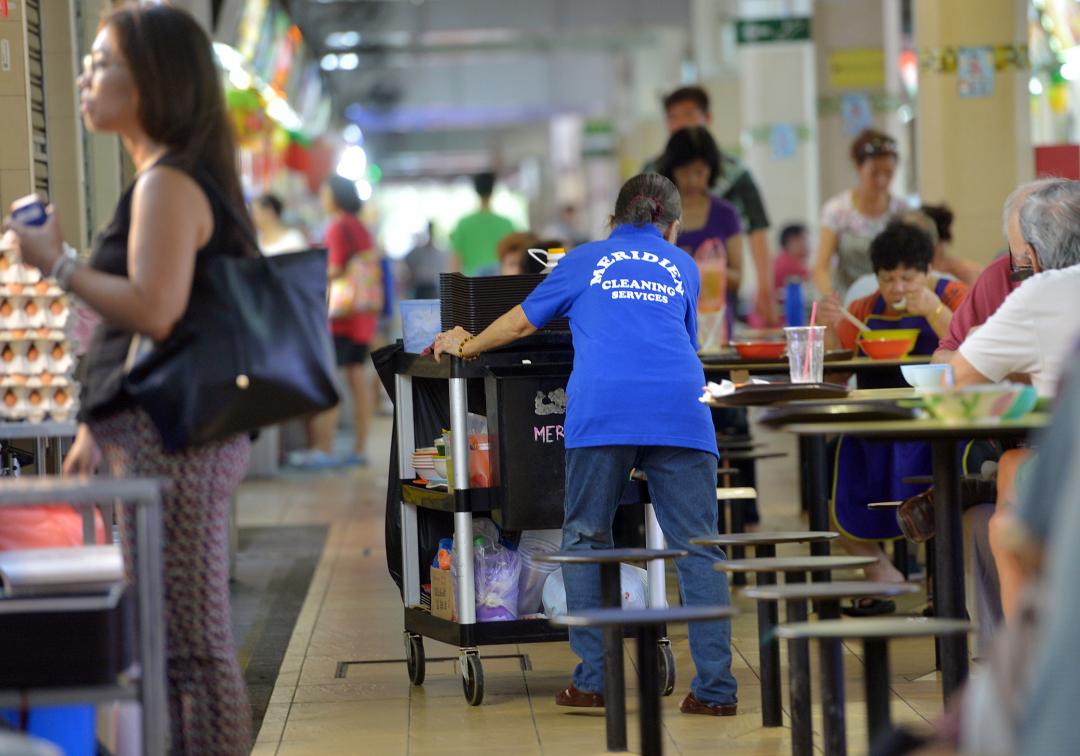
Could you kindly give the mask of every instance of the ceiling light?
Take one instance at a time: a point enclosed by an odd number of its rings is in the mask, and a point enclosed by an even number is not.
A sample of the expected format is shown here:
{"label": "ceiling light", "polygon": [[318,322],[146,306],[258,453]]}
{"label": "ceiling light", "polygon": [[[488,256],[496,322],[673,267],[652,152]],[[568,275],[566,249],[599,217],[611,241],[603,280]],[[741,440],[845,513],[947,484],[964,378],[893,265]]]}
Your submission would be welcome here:
{"label": "ceiling light", "polygon": [[359,126],[355,124],[349,124],[343,129],[342,136],[346,142],[352,144],[361,144],[363,141],[363,133]]}
{"label": "ceiling light", "polygon": [[345,148],[337,165],[336,172],[345,178],[352,181],[359,181],[364,178],[367,166],[367,158],[366,153],[363,148],[357,145],[351,145]]}
{"label": "ceiling light", "polygon": [[355,53],[346,53],[340,56],[338,65],[340,69],[349,71],[354,70],[359,66],[359,56]]}
{"label": "ceiling light", "polygon": [[326,47],[333,49],[346,49],[354,47],[358,45],[360,41],[360,36],[359,32],[350,30],[351,31],[339,31],[328,34],[325,40]]}
{"label": "ceiling light", "polygon": [[339,65],[339,57],[335,54],[331,53],[323,56],[320,62],[321,70],[328,71],[333,71],[338,69]]}

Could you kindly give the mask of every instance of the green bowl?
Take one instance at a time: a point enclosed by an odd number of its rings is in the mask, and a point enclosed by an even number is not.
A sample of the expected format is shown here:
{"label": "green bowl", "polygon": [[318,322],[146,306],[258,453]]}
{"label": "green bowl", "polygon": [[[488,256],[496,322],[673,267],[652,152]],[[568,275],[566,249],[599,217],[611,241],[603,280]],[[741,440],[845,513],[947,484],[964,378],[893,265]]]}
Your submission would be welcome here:
{"label": "green bowl", "polygon": [[932,416],[947,423],[959,424],[991,420],[1016,420],[1028,414],[1035,408],[1038,398],[1034,388],[1026,384],[1007,383],[1003,384],[984,384],[961,387],[922,387],[918,389],[926,408]]}

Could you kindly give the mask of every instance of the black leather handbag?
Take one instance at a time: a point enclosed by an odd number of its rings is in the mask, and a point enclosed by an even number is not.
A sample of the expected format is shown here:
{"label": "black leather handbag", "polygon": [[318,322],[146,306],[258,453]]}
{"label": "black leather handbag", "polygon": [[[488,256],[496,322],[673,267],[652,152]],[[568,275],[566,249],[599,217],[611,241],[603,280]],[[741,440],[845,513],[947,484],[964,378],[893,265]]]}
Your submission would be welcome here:
{"label": "black leather handbag", "polygon": [[[149,415],[159,431],[166,451],[176,451],[335,407],[339,400],[334,380],[334,362],[326,305],[327,265],[325,250],[312,250],[269,257],[219,254],[197,264],[189,305],[171,334],[159,344],[136,335],[129,358],[124,388]],[[248,243],[256,245],[250,228],[222,201],[244,232]]]}

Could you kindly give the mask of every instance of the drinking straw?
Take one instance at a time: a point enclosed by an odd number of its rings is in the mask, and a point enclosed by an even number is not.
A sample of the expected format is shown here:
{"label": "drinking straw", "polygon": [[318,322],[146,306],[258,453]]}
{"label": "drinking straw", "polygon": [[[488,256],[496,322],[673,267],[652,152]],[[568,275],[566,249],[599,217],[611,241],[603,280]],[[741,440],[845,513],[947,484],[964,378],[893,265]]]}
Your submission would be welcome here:
{"label": "drinking straw", "polygon": [[815,301],[812,306],[808,335],[808,341],[806,359],[804,363],[803,378],[804,382],[809,376],[809,368],[812,355],[813,336],[816,320],[816,316],[818,303]]}

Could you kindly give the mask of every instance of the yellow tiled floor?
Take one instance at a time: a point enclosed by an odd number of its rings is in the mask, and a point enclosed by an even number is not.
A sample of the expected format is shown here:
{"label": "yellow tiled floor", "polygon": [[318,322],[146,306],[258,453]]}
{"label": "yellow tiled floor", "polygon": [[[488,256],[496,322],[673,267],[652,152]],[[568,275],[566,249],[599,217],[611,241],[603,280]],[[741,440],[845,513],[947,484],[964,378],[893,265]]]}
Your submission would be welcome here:
{"label": "yellow tiled floor", "polygon": [[[500,751],[522,756],[537,754],[589,754],[605,752],[603,712],[556,708],[552,698],[567,682],[576,659],[564,643],[483,647],[486,699],[478,708],[464,702],[456,661],[433,661],[441,657],[456,658],[458,649],[426,640],[427,680],[421,688],[409,684],[403,659],[401,599],[386,569],[383,518],[390,422],[377,421],[371,445],[373,463],[367,470],[244,484],[240,499],[240,526],[263,526],[329,523],[328,541],[298,620],[253,752],[258,755],[347,754],[461,756]],[[677,711],[692,675],[685,627],[671,628],[678,673],[675,695],[663,700],[666,752],[676,754],[789,754],[790,736],[788,728],[761,728],[756,622],[753,602],[737,596],[734,601],[744,612],[733,622],[734,673],[739,683],[739,716],[731,718],[692,717]],[[942,712],[940,685],[934,674],[932,642],[918,639],[892,642],[890,650],[894,721],[926,724]],[[766,529],[806,528],[798,512],[797,467],[793,437],[757,432],[773,449],[791,452],[788,458],[759,462],[759,491]],[[848,744],[851,753],[866,752],[866,733],[859,648],[850,644],[845,651]],[[632,640],[626,643],[630,747],[637,749],[637,704]],[[900,601],[900,612],[917,613],[926,597],[916,596]],[[503,654],[526,654],[532,669],[523,672],[519,660],[491,658]],[[336,677],[339,662],[383,662],[348,666],[345,678]],[[814,700],[818,702],[816,648],[812,648]],[[815,706],[815,739],[820,750],[821,714]],[[782,654],[786,707],[786,652]]]}

